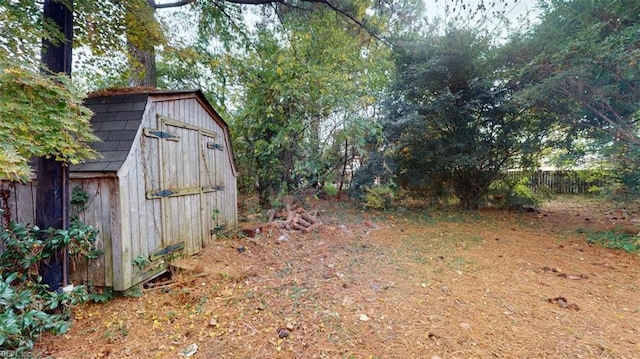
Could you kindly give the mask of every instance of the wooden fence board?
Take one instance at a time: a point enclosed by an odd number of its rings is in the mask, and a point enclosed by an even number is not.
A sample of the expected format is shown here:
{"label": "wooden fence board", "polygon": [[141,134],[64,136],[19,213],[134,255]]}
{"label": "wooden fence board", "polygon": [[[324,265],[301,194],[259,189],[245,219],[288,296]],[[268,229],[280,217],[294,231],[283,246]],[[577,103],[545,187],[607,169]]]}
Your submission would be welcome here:
{"label": "wooden fence board", "polygon": [[530,172],[520,171],[511,171],[505,172],[505,179],[510,180],[518,180],[525,177],[529,179],[527,186],[535,190],[547,189],[558,194],[585,194],[589,193],[589,189],[595,186],[603,186],[604,182],[600,179],[591,179],[587,180],[589,174],[587,170],[575,171],[544,171],[543,170]]}

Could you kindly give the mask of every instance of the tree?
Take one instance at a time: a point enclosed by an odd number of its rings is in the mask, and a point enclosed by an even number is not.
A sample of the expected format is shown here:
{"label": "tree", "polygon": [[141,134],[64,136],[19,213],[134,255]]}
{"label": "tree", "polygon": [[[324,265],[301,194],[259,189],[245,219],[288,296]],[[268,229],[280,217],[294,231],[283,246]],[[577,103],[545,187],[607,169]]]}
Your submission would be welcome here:
{"label": "tree", "polygon": [[374,83],[380,83],[379,77],[382,69],[379,54],[384,54],[370,38],[345,23],[343,19],[328,11],[315,11],[311,13],[289,15],[294,17],[274,28],[263,26],[257,31],[254,51],[245,58],[239,59],[235,67],[238,72],[238,85],[242,90],[240,109],[234,122],[236,145],[240,146],[239,159],[249,170],[246,178],[256,184],[263,207],[271,206],[281,194],[297,187],[321,182],[321,177],[330,169],[336,170],[335,165],[325,162],[323,155],[334,127],[327,126],[332,121],[371,105],[375,90]]}
{"label": "tree", "polygon": [[85,95],[73,86],[69,77],[54,72],[64,72],[63,65],[70,65],[62,61],[58,61],[59,71],[41,71],[40,42],[44,39],[52,46],[62,44],[66,37],[55,24],[48,20],[42,23],[42,8],[33,3],[25,2],[24,6],[16,6],[7,1],[2,1],[0,15],[0,66],[0,177],[27,181],[32,170],[28,164],[31,159],[37,157],[50,157],[62,162],[75,163],[96,155],[86,143],[98,140],[92,133],[89,123],[90,111],[81,104]]}
{"label": "tree", "polygon": [[540,23],[528,32],[518,34],[514,45],[520,56],[513,56],[522,66],[520,99],[538,112],[555,118],[559,128],[563,128],[567,136],[569,149],[575,149],[575,143],[586,139],[598,157],[607,159],[623,173],[630,173],[623,180],[629,187],[640,188],[638,177],[640,163],[635,160],[640,154],[640,140],[638,122],[640,118],[638,99],[640,95],[640,31],[640,3],[618,0],[603,2],[584,0],[548,0],[538,2],[541,9]]}
{"label": "tree", "polygon": [[475,30],[449,27],[444,35],[430,34],[421,41],[410,43],[396,51],[396,63],[397,73],[387,107],[388,116],[385,125],[385,138],[392,150],[395,161],[395,175],[410,187],[442,196],[449,187],[464,209],[478,208],[482,198],[490,184],[499,178],[501,171],[524,159],[538,148],[536,127],[533,118],[526,116],[526,111],[515,106],[512,100],[513,84],[491,59],[491,47],[488,39]]}
{"label": "tree", "polygon": [[[0,174],[3,178],[26,180],[31,172],[28,161],[37,156],[38,184],[36,195],[36,224],[41,228],[52,228],[65,229],[68,225],[68,165],[96,154],[84,142],[96,140],[89,127],[90,111],[81,105],[83,97],[72,87],[68,76],[71,70],[72,2],[45,1],[43,8],[43,26],[38,26],[37,7],[10,8],[0,12],[0,22],[5,24],[3,35],[24,35],[33,42],[25,28],[40,29],[34,32],[42,37],[42,53],[43,73],[39,72],[38,62],[29,57],[35,53],[35,44],[16,38],[10,38],[0,43],[0,51],[11,55],[0,59]],[[65,256],[63,252],[51,257],[42,272],[43,281],[54,291],[65,282]],[[15,18],[22,27],[9,25]]]}
{"label": "tree", "polygon": [[[191,20],[187,26],[191,27],[191,32],[197,32],[199,52],[208,53],[214,48],[223,47],[226,53],[238,48],[242,49],[249,32],[246,27],[245,15],[250,7],[261,9],[264,14],[275,12],[285,17],[295,12],[299,13],[313,10],[328,9],[342,16],[353,24],[376,36],[378,23],[369,21],[372,17],[364,8],[384,8],[387,4],[368,1],[348,1],[335,3],[324,0],[301,0],[292,2],[276,0],[221,0],[213,1],[179,0],[174,1],[138,0],[125,1],[107,0],[98,2],[80,0],[77,7],[79,15],[88,26],[79,30],[78,43],[88,46],[97,57],[102,56],[101,67],[106,63],[119,72],[126,71],[129,86],[155,87],[157,82],[156,63],[156,51],[160,49],[159,57],[179,57],[180,47],[166,35],[167,24],[163,16],[157,16],[157,10],[184,7],[189,4]],[[123,69],[119,60],[114,65],[113,54],[123,54],[127,61],[129,68]],[[123,79],[118,76],[111,76],[120,83]],[[95,62],[96,58],[89,58],[88,62]],[[258,12],[251,13],[255,19]],[[95,35],[99,28],[101,36]],[[175,10],[170,16],[177,16]]]}
{"label": "tree", "polygon": [[92,133],[89,123],[91,115],[90,110],[82,105],[84,95],[71,84],[68,77],[48,75],[28,69],[10,61],[0,61],[0,177],[18,180],[27,180],[32,171],[29,165],[29,160],[35,157],[50,156],[65,163],[77,163],[82,160],[96,155],[86,143],[98,140]]}

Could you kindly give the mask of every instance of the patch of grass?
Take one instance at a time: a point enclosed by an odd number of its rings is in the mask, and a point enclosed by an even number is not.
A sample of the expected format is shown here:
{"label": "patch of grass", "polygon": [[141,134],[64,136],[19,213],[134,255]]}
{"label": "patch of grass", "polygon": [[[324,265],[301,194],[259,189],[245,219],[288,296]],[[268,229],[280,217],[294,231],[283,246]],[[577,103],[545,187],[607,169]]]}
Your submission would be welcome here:
{"label": "patch of grass", "polygon": [[308,290],[307,288],[300,286],[295,285],[292,287],[292,291],[289,296],[292,300],[296,301],[303,297]]}
{"label": "patch of grass", "polygon": [[364,254],[373,252],[377,249],[372,245],[367,243],[356,242],[346,248],[347,251],[352,253],[359,254]]}
{"label": "patch of grass", "polygon": [[452,260],[454,261],[451,263],[452,268],[459,269],[465,269],[471,267],[475,268],[479,265],[477,261],[478,260],[461,257],[456,257]]}
{"label": "patch of grass", "polygon": [[393,216],[396,218],[402,218],[406,220],[409,220],[414,223],[424,225],[428,224],[431,225],[437,222],[438,215],[430,209],[425,209],[415,208],[411,207],[402,211],[396,211]]}
{"label": "patch of grass", "polygon": [[587,241],[588,243],[601,245],[606,248],[621,249],[630,252],[635,252],[640,251],[640,236],[631,234],[617,230],[612,230],[608,231],[601,231],[588,234]]}

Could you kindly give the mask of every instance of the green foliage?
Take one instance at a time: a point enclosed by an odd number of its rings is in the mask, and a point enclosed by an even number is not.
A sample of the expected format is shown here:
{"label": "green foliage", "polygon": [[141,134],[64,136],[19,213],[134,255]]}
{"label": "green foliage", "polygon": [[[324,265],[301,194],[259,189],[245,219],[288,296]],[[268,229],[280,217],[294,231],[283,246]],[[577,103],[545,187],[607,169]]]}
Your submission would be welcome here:
{"label": "green foliage", "polygon": [[143,269],[147,266],[150,262],[147,256],[140,254],[134,260],[133,258],[132,264],[142,270]]}
{"label": "green foliage", "polygon": [[377,178],[382,183],[390,183],[392,180],[397,169],[397,163],[394,158],[380,151],[371,150],[363,164],[354,175],[351,184],[349,191],[349,195],[354,198],[363,201],[366,194],[366,188],[370,188],[374,186]]}
{"label": "green foliage", "polygon": [[51,311],[63,309],[76,304],[85,300],[86,294],[83,287],[76,287],[72,293],[55,293],[49,292],[41,285],[30,282],[26,284],[17,283],[17,273],[5,273],[0,274],[0,350],[10,351],[17,357],[24,355],[33,348],[34,342],[40,334],[46,331],[56,334],[63,334],[69,329],[70,323],[65,319],[66,313],[56,314],[51,314]]}
{"label": "green foliage", "polygon": [[541,201],[539,196],[528,186],[528,178],[524,177],[518,180],[499,180],[492,183],[488,190],[489,195],[492,197],[492,202],[497,208],[504,209],[513,209],[517,210],[532,209],[537,209],[539,206]]}
{"label": "green foliage", "polygon": [[52,229],[42,230],[35,226],[26,226],[19,223],[11,222],[8,227],[4,228],[0,236],[4,245],[4,251],[0,256],[2,267],[7,271],[21,272],[19,279],[23,281],[31,281],[38,278],[38,266],[40,262],[45,261],[58,251],[65,248],[71,256],[76,258],[83,257],[89,259],[96,259],[102,254],[93,247],[98,232],[94,227],[84,224],[78,220],[73,220],[67,230]]}
{"label": "green foliage", "polygon": [[612,231],[593,232],[589,234],[587,240],[589,243],[601,245],[606,248],[622,249],[628,252],[635,252],[640,251],[640,237],[636,234],[631,234],[619,231],[610,230]]}
{"label": "green foliage", "polygon": [[88,292],[87,300],[96,303],[106,303],[114,298],[114,293],[112,289],[107,287],[95,288],[91,282],[89,282],[86,284]]}
{"label": "green foliage", "polygon": [[123,293],[124,296],[134,298],[138,298],[142,296],[142,291],[140,287],[141,286],[133,286]]}
{"label": "green foliage", "polygon": [[394,172],[397,178],[409,183],[411,188],[445,195],[450,187],[464,209],[474,209],[478,207],[489,185],[499,177],[502,170],[538,155],[541,147],[538,122],[515,105],[512,100],[514,84],[509,81],[509,74],[503,71],[498,63],[493,62],[490,40],[475,29],[449,28],[443,36],[432,32],[419,41],[411,42],[396,50],[396,67],[398,71],[387,106],[388,117],[385,126],[385,135],[398,165]]}
{"label": "green foliage", "polygon": [[640,24],[637,20],[640,15],[640,5],[624,0],[601,1],[583,0],[540,0],[540,23],[528,32],[515,35],[512,44],[516,50],[508,57],[522,63],[520,101],[537,115],[552,119],[553,127],[564,137],[562,144],[569,152],[578,155],[591,155],[620,174],[620,181],[633,192],[639,185],[640,163],[637,159],[640,152],[640,140],[638,128],[640,69],[637,65],[640,58]]}
{"label": "green foliage", "polygon": [[591,185],[587,190],[589,194],[600,196],[609,196],[617,191],[622,185],[618,174],[611,170],[603,168],[595,168],[589,170],[577,171],[577,175],[579,179]]}
{"label": "green foliage", "polygon": [[338,193],[338,188],[335,184],[331,183],[326,183],[322,188],[323,191],[330,197],[335,197]]}
{"label": "green foliage", "polygon": [[73,258],[85,258],[90,260],[97,259],[103,254],[102,251],[95,249],[95,242],[99,231],[92,226],[85,224],[77,218],[73,218],[70,222],[69,230],[55,230],[48,241],[53,246],[65,247],[69,255]]}
{"label": "green foliage", "polygon": [[[55,334],[65,333],[71,325],[67,320],[69,307],[88,300],[91,298],[85,286],[75,286],[71,292],[50,292],[48,286],[41,283],[41,277],[38,272],[42,263],[46,263],[53,255],[58,255],[65,249],[73,261],[81,258],[96,259],[101,253],[95,249],[94,245],[98,232],[95,228],[85,225],[75,217],[67,230],[48,229],[43,231],[34,226],[27,226],[11,221],[7,227],[3,227],[0,236],[4,250],[0,256],[0,320],[0,350],[6,350],[20,357],[33,348],[34,342],[42,332],[51,332]],[[74,189],[76,205],[84,207],[88,196]]]}
{"label": "green foliage", "polygon": [[48,230],[43,232],[38,227],[11,222],[0,235],[5,250],[0,256],[0,350],[10,351],[19,357],[33,348],[34,342],[44,331],[59,334],[65,333],[71,325],[66,319],[68,307],[87,301],[89,297],[85,286],[77,286],[69,293],[50,292],[47,286],[42,283],[38,271],[40,264],[65,247],[73,248],[72,256],[87,253],[84,249],[90,246],[95,238],[95,230],[76,224],[75,228],[65,231]]}
{"label": "green foliage", "polygon": [[42,39],[48,39],[55,43],[59,42],[63,37],[59,30],[55,29],[48,23],[43,23],[42,10],[42,2],[32,0],[20,1],[19,4],[12,0],[0,0],[0,59],[10,59],[24,68],[29,68],[34,71],[38,70],[38,61],[40,57],[40,52]]}
{"label": "green foliage", "polygon": [[395,195],[395,189],[391,186],[378,186],[369,188],[365,187],[364,206],[366,208],[381,210],[384,209],[388,209],[392,203]]}
{"label": "green foliage", "polygon": [[0,61],[0,177],[26,180],[30,173],[28,162],[32,157],[52,156],[61,161],[75,164],[84,159],[95,157],[95,153],[86,143],[99,140],[92,133],[89,123],[91,115],[90,110],[82,105],[83,97],[72,85],[69,78],[65,76],[50,76],[22,68],[14,64]]}
{"label": "green foliage", "polygon": [[88,193],[78,186],[74,186],[72,190],[70,197],[70,202],[73,209],[76,213],[82,212],[85,209],[89,199]]}
{"label": "green foliage", "polygon": [[[371,117],[363,115],[373,104],[385,76],[382,68],[384,51],[360,31],[344,31],[345,21],[328,11],[315,11],[308,14],[291,14],[285,23],[274,28],[261,26],[255,34],[254,49],[246,58],[236,62],[239,83],[244,89],[241,101],[241,110],[234,121],[237,161],[240,167],[246,169],[248,183],[257,185],[261,206],[272,207],[279,196],[295,189],[329,180],[342,168],[339,161],[348,162],[356,156],[364,144],[363,137],[374,131]],[[347,155],[343,154],[345,139]]]}

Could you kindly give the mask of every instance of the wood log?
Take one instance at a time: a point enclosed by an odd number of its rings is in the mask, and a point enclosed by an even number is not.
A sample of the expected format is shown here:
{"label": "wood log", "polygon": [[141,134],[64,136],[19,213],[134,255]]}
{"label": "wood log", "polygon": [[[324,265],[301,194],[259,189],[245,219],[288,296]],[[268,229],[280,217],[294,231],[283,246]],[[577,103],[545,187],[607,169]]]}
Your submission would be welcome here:
{"label": "wood log", "polygon": [[324,224],[320,221],[317,222],[306,228],[305,228],[301,230],[305,233],[309,233],[314,230],[315,230],[321,227]]}
{"label": "wood log", "polygon": [[299,230],[305,230],[306,228],[299,224],[295,223],[291,223],[290,227],[292,228],[290,229]]}
{"label": "wood log", "polygon": [[303,226],[304,228],[308,227],[312,225],[313,224],[307,221],[302,217],[302,216],[298,217],[298,218],[296,223]]}
{"label": "wood log", "polygon": [[311,224],[313,224],[319,221],[320,220],[310,214],[305,212],[306,213],[302,213],[301,216],[303,219]]}
{"label": "wood log", "polygon": [[276,228],[280,229],[284,229],[289,224],[284,220],[277,220],[273,222],[276,224]]}
{"label": "wood log", "polygon": [[291,223],[293,220],[296,214],[291,208],[292,207],[288,204],[287,203],[287,208],[288,214],[286,220],[287,222]]}
{"label": "wood log", "polygon": [[276,212],[276,210],[274,209],[270,209],[266,212],[267,218],[268,216],[268,221],[266,222],[273,222],[275,218]]}

